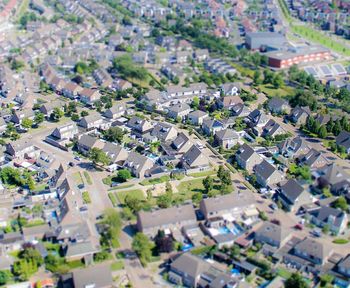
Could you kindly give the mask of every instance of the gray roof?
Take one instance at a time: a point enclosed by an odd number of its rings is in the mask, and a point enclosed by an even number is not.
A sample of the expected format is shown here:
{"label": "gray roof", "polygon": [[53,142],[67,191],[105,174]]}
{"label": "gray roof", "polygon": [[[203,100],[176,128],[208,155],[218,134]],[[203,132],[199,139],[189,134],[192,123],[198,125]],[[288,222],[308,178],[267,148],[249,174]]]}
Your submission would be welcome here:
{"label": "gray roof", "polygon": [[78,144],[81,145],[92,148],[98,140],[98,138],[85,134],[83,135],[82,135],[78,141]]}
{"label": "gray roof", "polygon": [[147,163],[148,162],[152,161],[148,158],[133,151],[131,151],[128,156],[124,164],[124,166],[133,168],[134,169],[137,171],[141,171]]}
{"label": "gray roof", "polygon": [[182,132],[180,133],[179,133],[177,137],[173,140],[172,145],[176,150],[182,149],[180,148],[189,141],[190,141],[189,137],[188,137]]}
{"label": "gray roof", "polygon": [[277,122],[272,119],[270,119],[263,128],[263,133],[265,136],[270,135],[268,136],[273,136],[276,131],[280,128],[284,130]]}
{"label": "gray roof", "polygon": [[184,275],[185,273],[188,275],[192,277],[195,279],[199,276],[204,272],[209,270],[210,268],[210,264],[197,256],[193,255],[189,253],[185,253],[181,255],[171,264],[171,268],[176,270],[177,271],[181,271]]}
{"label": "gray roof", "polygon": [[343,181],[350,181],[350,175],[341,167],[334,163],[332,163],[326,165],[320,169],[319,173],[322,174],[322,178],[327,181],[330,185],[334,185]]}
{"label": "gray roof", "polygon": [[302,115],[306,113],[307,115],[311,115],[311,111],[309,107],[295,107],[291,112],[292,117],[296,119],[299,119]]}
{"label": "gray roof", "polygon": [[338,263],[338,267],[341,267],[347,270],[349,270],[350,268],[350,254],[347,255],[347,256]]}
{"label": "gray roof", "polygon": [[345,147],[347,149],[349,149],[350,147],[350,132],[345,131],[341,131],[341,132],[336,138],[336,143],[337,145]]}
{"label": "gray roof", "polygon": [[288,105],[288,102],[285,100],[281,98],[277,97],[274,97],[270,99],[268,103],[268,107],[273,110],[277,110],[281,109],[284,105]]}
{"label": "gray roof", "polygon": [[256,153],[252,147],[247,144],[244,143],[239,149],[237,152],[242,160],[246,161],[255,153]]}
{"label": "gray roof", "polygon": [[305,150],[309,150],[309,148],[307,144],[305,139],[301,137],[296,137],[292,139],[287,139],[284,141],[278,144],[279,149],[282,150],[290,151],[294,153],[302,152]]}
{"label": "gray roof", "polygon": [[239,137],[237,133],[232,129],[226,129],[218,131],[217,131],[214,136],[221,140],[234,139],[238,139]]}
{"label": "gray roof", "polygon": [[305,165],[312,166],[318,161],[323,161],[327,163],[328,162],[326,158],[321,154],[323,153],[312,148],[307,154],[302,157],[300,161]]}
{"label": "gray roof", "polygon": [[73,243],[69,243],[67,246],[66,257],[75,257],[79,256],[83,257],[85,255],[92,254],[98,252],[98,250],[97,249],[93,247],[92,243],[89,241],[85,241],[83,242]]}
{"label": "gray roof", "polygon": [[308,256],[312,256],[314,258],[325,260],[324,259],[329,256],[332,250],[330,246],[322,244],[322,243],[310,238],[306,238],[297,244],[296,243],[295,249],[307,254]]}
{"label": "gray roof", "polygon": [[279,225],[269,222],[264,222],[262,226],[258,229],[257,229],[255,233],[262,236],[272,240],[275,242],[279,242],[280,243],[284,241],[291,233],[291,231],[282,227]]}
{"label": "gray roof", "polygon": [[296,203],[295,202],[302,193],[303,193],[304,189],[297,181],[293,179],[289,179],[289,180],[281,185],[280,189],[280,193],[292,204]]}
{"label": "gray roof", "polygon": [[209,118],[205,118],[203,121],[203,126],[207,126],[209,129],[217,127],[222,127],[223,125],[221,121],[214,119]]}
{"label": "gray roof", "polygon": [[249,206],[255,203],[255,199],[252,193],[247,190],[243,193],[239,193],[235,192],[225,195],[218,196],[216,197],[203,199],[201,202],[201,206],[204,205],[207,213],[219,211],[228,210],[230,209]]}
{"label": "gray roof", "polygon": [[192,145],[192,146],[183,156],[183,158],[190,167],[198,158],[202,157],[206,157],[196,145]]}
{"label": "gray roof", "polygon": [[208,116],[208,113],[204,112],[201,110],[197,110],[193,111],[189,113],[189,117],[193,116],[198,118]]}
{"label": "gray roof", "polygon": [[184,103],[178,103],[180,104],[176,104],[169,107],[168,110],[170,112],[179,113],[190,109],[190,106],[188,104]]}
{"label": "gray roof", "polygon": [[98,265],[94,265],[84,269],[78,270],[73,271],[73,280],[75,288],[81,288],[92,287],[101,288],[112,287],[113,281],[109,264],[102,264]]}
{"label": "gray roof", "polygon": [[167,123],[158,123],[153,129],[151,132],[151,135],[156,137],[161,140],[165,140],[168,136],[168,135],[171,131],[175,129],[173,126]]}
{"label": "gray roof", "polygon": [[259,173],[265,180],[269,178],[275,171],[277,171],[275,167],[271,164],[265,160],[263,160],[260,164],[256,165],[255,168],[256,173]]}
{"label": "gray roof", "polygon": [[[345,215],[346,214],[342,211],[331,207],[323,206],[318,209],[310,211],[309,214],[316,218],[319,221],[324,223],[325,224],[330,223],[327,221],[331,220],[334,221],[333,224],[334,226],[339,227],[342,225]],[[329,218],[333,218],[333,220],[331,219]]]}
{"label": "gray roof", "polygon": [[192,205],[183,205],[181,206],[176,206],[165,209],[162,209],[150,211],[140,211],[138,214],[138,220],[144,230],[145,229],[155,227],[172,224],[183,221],[187,221],[191,220],[196,221],[196,217],[194,209]]}

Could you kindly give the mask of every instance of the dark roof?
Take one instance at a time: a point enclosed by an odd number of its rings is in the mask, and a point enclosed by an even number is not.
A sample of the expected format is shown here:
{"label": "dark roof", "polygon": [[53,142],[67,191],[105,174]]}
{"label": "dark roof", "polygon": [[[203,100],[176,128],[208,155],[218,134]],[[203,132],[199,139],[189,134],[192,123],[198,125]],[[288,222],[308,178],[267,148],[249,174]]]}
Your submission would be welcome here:
{"label": "dark roof", "polygon": [[297,244],[296,243],[295,249],[307,254],[308,256],[312,256],[316,258],[324,260],[325,258],[329,256],[332,250],[329,245],[325,245],[313,239],[309,238],[306,238]]}
{"label": "dark roof", "polygon": [[284,240],[290,235],[291,231],[282,227],[279,225],[269,222],[264,222],[262,226],[258,229],[256,230],[255,235],[259,235],[280,243]]}
{"label": "dark roof", "polygon": [[336,143],[337,145],[345,147],[347,149],[349,149],[350,147],[350,132],[344,131],[342,131],[336,138]]}
{"label": "dark roof", "polygon": [[197,256],[193,255],[189,253],[184,253],[177,257],[171,265],[171,269],[173,269],[176,271],[180,271],[185,274],[185,273],[195,279],[204,272],[209,270],[210,268],[210,264]]}
{"label": "dark roof", "polygon": [[290,204],[294,204],[295,202],[302,193],[304,190],[304,189],[296,180],[292,179],[290,179],[282,185],[281,185],[280,189],[280,193],[284,195],[282,196],[285,196],[290,203]]}
{"label": "dark roof", "polygon": [[255,166],[255,171],[265,179],[268,179],[276,170],[276,168],[268,162],[265,160],[264,159],[261,163]]}
{"label": "dark roof", "polygon": [[226,129],[218,131],[217,131],[214,136],[221,140],[232,139],[238,139],[239,137],[237,133],[232,129]]}
{"label": "dark roof", "polygon": [[288,102],[285,100],[281,98],[277,97],[273,97],[273,99],[272,97],[268,103],[268,105],[269,109],[276,110],[281,109],[283,105],[288,105]]}
{"label": "dark roof", "polygon": [[253,148],[247,144],[244,143],[239,149],[237,152],[242,160],[247,161],[255,152]]}
{"label": "dark roof", "polygon": [[345,215],[343,211],[333,208],[325,206],[323,206],[318,209],[310,211],[309,214],[316,218],[319,221],[324,223],[325,224],[329,223],[329,221],[333,221],[333,225],[337,227],[340,227],[344,219]]}

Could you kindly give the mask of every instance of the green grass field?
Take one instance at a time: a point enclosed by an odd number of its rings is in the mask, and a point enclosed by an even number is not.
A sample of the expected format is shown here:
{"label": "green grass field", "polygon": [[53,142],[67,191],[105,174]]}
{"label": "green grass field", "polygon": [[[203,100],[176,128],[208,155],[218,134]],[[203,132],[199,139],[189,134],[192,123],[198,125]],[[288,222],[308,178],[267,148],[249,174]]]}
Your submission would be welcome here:
{"label": "green grass field", "polygon": [[290,27],[293,32],[313,42],[316,42],[336,52],[345,56],[350,56],[350,50],[348,47],[341,43],[335,41],[328,36],[317,30],[316,30],[309,26],[297,25],[293,25],[293,23]]}
{"label": "green grass field", "polygon": [[164,175],[164,176],[157,178],[150,179],[146,179],[139,183],[141,185],[145,186],[149,185],[153,185],[162,183],[166,182],[170,180],[170,177],[168,175]]}
{"label": "green grass field", "polygon": [[286,86],[276,89],[270,85],[267,84],[267,85],[262,84],[258,86],[259,89],[268,96],[271,97],[277,97],[275,96],[284,97],[289,95],[293,95],[293,93],[294,89],[292,87]]}
{"label": "green grass field", "polygon": [[138,189],[134,189],[136,190],[119,191],[115,193],[120,203],[123,204],[125,203],[125,199],[127,195],[130,195],[136,198],[141,200],[145,200],[145,197],[143,191]]}
{"label": "green grass field", "polygon": [[209,176],[216,175],[216,171],[210,170],[209,171],[205,171],[193,173],[192,173],[188,175],[196,178],[197,178]]}
{"label": "green grass field", "polygon": [[[202,181],[204,180],[200,178],[198,179],[197,179],[186,181],[181,182],[177,188],[179,192],[180,195],[184,196],[185,199],[191,199],[193,195],[194,194],[198,192],[201,193],[205,193],[205,190]],[[214,185],[213,190],[209,193],[214,194],[219,194],[219,186],[217,182],[218,181],[214,181]]]}
{"label": "green grass field", "polygon": [[80,172],[77,172],[73,174],[74,181],[75,181],[77,185],[85,184],[84,183]]}

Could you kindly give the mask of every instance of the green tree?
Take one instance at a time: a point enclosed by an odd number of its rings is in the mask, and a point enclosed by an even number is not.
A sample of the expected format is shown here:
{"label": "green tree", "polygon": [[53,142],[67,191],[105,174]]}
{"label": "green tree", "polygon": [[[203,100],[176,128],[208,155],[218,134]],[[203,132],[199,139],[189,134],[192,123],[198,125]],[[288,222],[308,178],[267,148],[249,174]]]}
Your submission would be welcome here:
{"label": "green tree", "polygon": [[126,182],[127,180],[132,178],[132,176],[129,170],[125,169],[122,169],[118,171],[117,176],[118,181],[122,182]]}
{"label": "green tree", "polygon": [[104,165],[108,165],[111,161],[110,157],[101,149],[95,147],[91,149],[88,156],[89,156],[89,158],[95,165],[100,164],[103,166]]}
{"label": "green tree", "polygon": [[104,137],[107,141],[114,142],[122,143],[125,132],[119,127],[111,127],[103,133],[104,135]]}
{"label": "green tree", "polygon": [[80,115],[82,116],[80,117],[85,117],[89,115],[89,112],[85,110],[83,110],[84,111],[81,111]]}
{"label": "green tree", "polygon": [[281,88],[284,84],[284,81],[282,76],[278,73],[276,74],[275,74],[272,80],[272,84],[275,89]]}
{"label": "green tree", "polygon": [[208,176],[205,178],[204,178],[202,182],[205,189],[206,193],[209,193],[213,188],[213,184],[214,182],[212,177]]}
{"label": "green tree", "polygon": [[38,124],[42,123],[43,122],[45,118],[43,113],[36,113],[34,119],[35,123]]}
{"label": "green tree", "polygon": [[32,127],[33,125],[33,120],[32,120],[28,118],[23,118],[21,124],[22,127],[28,129]]}
{"label": "green tree", "polygon": [[131,195],[127,195],[124,201],[126,206],[134,213],[135,213],[141,210],[142,208],[142,204],[141,200]]}
{"label": "green tree", "polygon": [[8,282],[9,278],[8,274],[6,272],[2,271],[0,271],[0,285],[4,285]]}
{"label": "green tree", "polygon": [[255,70],[254,74],[253,75],[253,81],[254,85],[258,85],[261,84],[261,74],[259,70]]}
{"label": "green tree", "polygon": [[134,237],[132,243],[132,248],[138,256],[143,266],[147,266],[148,261],[149,263],[152,257],[152,250],[154,247],[154,243],[149,240],[147,236],[142,233],[137,233]]}
{"label": "green tree", "polygon": [[52,112],[50,116],[50,119],[53,121],[57,122],[64,116],[64,112],[61,108],[57,107],[55,107]]}
{"label": "green tree", "polygon": [[337,198],[333,204],[333,207],[336,208],[340,209],[344,211],[347,211],[348,209],[347,201],[346,201],[345,197],[341,196]]}
{"label": "green tree", "polygon": [[293,273],[286,281],[284,286],[286,287],[284,288],[308,288],[309,286],[305,280],[302,277],[299,273]]}
{"label": "green tree", "polygon": [[171,203],[172,203],[172,199],[171,195],[170,195],[166,193],[164,194],[163,194],[157,197],[157,201],[156,201],[158,206],[161,208],[166,208],[170,207]]}
{"label": "green tree", "polygon": [[325,125],[323,125],[319,128],[318,132],[318,136],[322,139],[325,139],[327,136],[327,129]]}
{"label": "green tree", "polygon": [[327,224],[322,227],[322,231],[324,234],[328,234],[330,231],[330,226]]}

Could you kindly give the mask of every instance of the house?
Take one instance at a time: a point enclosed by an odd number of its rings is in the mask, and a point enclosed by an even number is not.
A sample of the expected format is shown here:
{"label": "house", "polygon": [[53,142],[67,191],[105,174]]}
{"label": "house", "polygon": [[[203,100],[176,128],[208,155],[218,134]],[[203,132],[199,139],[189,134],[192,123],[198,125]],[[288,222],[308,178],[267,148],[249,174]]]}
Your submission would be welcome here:
{"label": "house", "polygon": [[291,239],[292,235],[291,231],[288,229],[279,225],[275,224],[271,222],[264,222],[254,233],[254,240],[257,242],[266,244],[279,248],[283,246]]}
{"label": "house", "polygon": [[320,168],[317,172],[319,176],[317,180],[319,188],[329,187],[332,193],[336,195],[347,195],[350,191],[350,175],[341,167],[334,163],[332,163]]}
{"label": "house", "polygon": [[257,183],[263,187],[272,187],[279,182],[284,179],[284,175],[272,165],[264,159],[260,164],[256,165],[254,169],[255,175],[256,175]]}
{"label": "house", "polygon": [[205,118],[203,121],[202,128],[203,132],[207,135],[214,135],[216,132],[221,130],[224,129],[223,124],[221,121],[214,119],[209,118]]}
{"label": "house", "polygon": [[235,192],[229,194],[217,196],[212,198],[208,198],[201,200],[200,205],[200,210],[205,218],[207,220],[214,217],[222,217],[229,220],[228,218],[240,219],[241,215],[246,210],[255,208],[255,200],[254,195],[248,190],[243,193],[239,193]]}
{"label": "house", "polygon": [[342,211],[341,210],[326,206],[322,206],[311,210],[307,212],[307,217],[311,223],[321,228],[328,226],[330,232],[336,235],[338,235],[345,231],[347,226],[348,220],[347,214]]}
{"label": "house", "polygon": [[349,254],[337,264],[336,268],[339,273],[345,276],[350,278],[350,254]]}
{"label": "house", "polygon": [[189,62],[189,61],[192,57],[192,53],[189,51],[178,51],[175,53],[176,63],[179,64],[184,64],[188,62]]}
{"label": "house", "polygon": [[306,107],[298,107],[300,106],[293,108],[289,116],[290,121],[296,124],[297,125],[304,125],[306,122],[308,117],[311,116],[311,112],[309,108],[310,107],[304,106]]}
{"label": "house", "polygon": [[197,126],[201,126],[203,123],[204,119],[208,117],[208,115],[207,113],[200,110],[196,110],[191,112],[188,114],[188,119],[191,124]]}
{"label": "house", "polygon": [[177,135],[177,137],[172,141],[171,146],[174,150],[175,150],[176,154],[181,154],[181,155],[187,152],[191,148],[193,144],[189,137],[185,134],[182,132]]}
{"label": "house", "polygon": [[260,156],[260,155],[256,153],[252,147],[244,143],[238,150],[236,153],[236,158],[235,156],[238,165],[242,168],[246,170],[251,173],[256,165],[260,164],[263,160]]}
{"label": "house", "polygon": [[51,136],[52,136],[57,139],[62,140],[66,139],[71,140],[79,133],[77,125],[75,123],[71,123],[60,127],[55,128],[51,134]]}
{"label": "house", "polygon": [[135,152],[131,151],[128,156],[123,166],[131,172],[135,177],[142,178],[146,176],[147,174],[147,170],[151,169],[154,165],[153,161],[152,161],[148,158]]}
{"label": "house", "polygon": [[85,88],[79,92],[80,101],[88,105],[93,105],[93,103],[100,99],[101,95],[99,91],[100,90],[88,88]]}
{"label": "house", "polygon": [[225,129],[219,131],[214,134],[214,138],[217,144],[221,147],[225,149],[229,149],[233,147],[238,144],[239,136],[233,129]]}
{"label": "house", "polygon": [[143,233],[149,237],[152,238],[157,235],[159,230],[166,231],[169,233],[177,233],[181,232],[182,227],[189,225],[194,225],[197,221],[195,212],[193,206],[190,204],[187,205],[175,206],[169,208],[150,211],[141,211],[137,213],[137,227],[138,231]]}
{"label": "house", "polygon": [[312,169],[323,167],[324,165],[328,164],[328,160],[323,156],[322,152],[318,151],[313,148],[311,149],[310,149],[308,153],[303,156],[302,155],[299,159],[299,162],[300,164],[309,166]]}
{"label": "house", "polygon": [[196,145],[192,145],[192,147],[183,155],[182,159],[182,163],[184,167],[184,168],[197,169],[201,170],[205,169],[209,167],[209,161],[208,159]]}
{"label": "house", "polygon": [[222,97],[217,101],[219,108],[229,109],[230,110],[234,107],[239,104],[244,104],[243,100],[238,96],[224,96],[226,97]]}
{"label": "house", "polygon": [[309,203],[312,202],[312,197],[307,190],[306,190],[294,179],[289,179],[289,180],[281,182],[277,191],[277,198],[288,211],[298,211],[301,206]]}
{"label": "house", "polygon": [[82,241],[80,242],[72,243],[68,243],[66,249],[65,257],[68,262],[73,261],[85,260],[83,261],[86,263],[91,263],[94,254],[100,251],[94,247],[93,246],[91,242],[92,241]]}
{"label": "house", "polygon": [[266,114],[261,111],[257,109],[255,109],[248,115],[246,119],[245,119],[249,126],[250,127],[262,127],[266,125],[269,120],[266,115]]}
{"label": "house", "polygon": [[159,122],[153,129],[151,132],[151,136],[153,136],[157,138],[159,140],[164,142],[173,140],[177,137],[177,133],[178,133],[175,127],[169,124],[165,123]]}
{"label": "house", "polygon": [[99,86],[106,87],[111,87],[113,80],[109,73],[104,69],[102,68],[97,68],[92,74],[93,77],[96,82]]}
{"label": "house", "polygon": [[102,149],[109,158],[111,159],[111,163],[115,163],[120,165],[121,166],[128,157],[128,153],[126,149],[119,145],[114,143],[106,142],[103,147]]}
{"label": "house", "polygon": [[62,92],[63,95],[68,98],[74,99],[78,97],[79,93],[83,88],[75,83],[70,81],[63,87]]}
{"label": "house", "polygon": [[132,84],[129,82],[123,79],[118,78],[117,80],[116,78],[113,84],[115,88],[116,89],[121,91],[125,91],[124,90],[132,88]]}
{"label": "house", "polygon": [[21,232],[15,232],[3,233],[1,230],[0,235],[0,248],[1,254],[6,253],[17,250],[21,249],[21,247],[24,242],[23,235],[22,236]]}
{"label": "house", "polygon": [[113,281],[110,268],[108,264],[99,264],[95,265],[82,269],[74,270],[72,274],[73,282],[75,288],[88,288],[86,287],[113,288]]}
{"label": "house", "polygon": [[7,128],[7,124],[4,119],[4,118],[1,117],[0,120],[0,135],[4,133],[5,132]]}
{"label": "house", "polygon": [[167,116],[175,120],[179,119],[184,120],[186,117],[191,111],[191,109],[189,105],[185,103],[180,103],[172,105],[168,108],[168,112]]}
{"label": "house", "polygon": [[[235,96],[239,95],[241,88],[241,83],[237,82],[232,82],[230,83],[226,83],[222,84],[220,88],[220,92],[225,96],[224,98],[231,96]],[[238,97],[239,98],[233,98],[231,99],[236,99],[237,103],[243,103],[243,101]],[[240,99],[240,101],[238,100]]]}
{"label": "house", "polygon": [[91,149],[93,148],[97,148],[102,149],[104,146],[104,142],[97,138],[86,134],[83,134],[78,140],[76,144],[77,148],[78,151],[84,155],[88,155]]}
{"label": "house", "polygon": [[46,116],[49,117],[54,110],[54,108],[58,108],[63,111],[63,103],[60,101],[53,101],[43,104],[39,109],[39,111]]}
{"label": "house", "polygon": [[206,61],[209,57],[209,51],[206,49],[198,49],[196,50],[195,50],[194,54],[194,58],[198,61]]}
{"label": "house", "polygon": [[102,118],[100,114],[96,113],[94,113],[80,119],[80,120],[77,125],[87,130],[99,129],[104,130],[109,129],[112,123],[110,122],[108,122]]}
{"label": "house", "polygon": [[110,119],[116,119],[124,115],[125,115],[126,111],[126,104],[124,103],[118,103],[118,104],[106,110],[103,115],[107,118]]}
{"label": "house", "polygon": [[179,286],[192,287],[198,287],[198,283],[200,279],[202,274],[210,269],[210,264],[201,258],[190,253],[181,254],[171,263],[169,271],[168,276],[169,281]]}
{"label": "house", "polygon": [[271,119],[270,119],[263,128],[261,136],[264,137],[275,137],[278,135],[280,135],[287,134],[286,130],[283,129],[280,124],[278,124],[275,120]]}
{"label": "house", "polygon": [[291,110],[291,108],[286,100],[283,99],[278,97],[273,97],[268,101],[267,108],[271,113],[280,114],[289,114]]}
{"label": "house", "polygon": [[130,129],[131,128],[134,133],[139,136],[144,134],[152,130],[153,126],[148,120],[140,118],[136,116],[134,116],[128,121],[127,125]]}
{"label": "house", "polygon": [[14,112],[11,118],[11,122],[12,122],[15,124],[21,124],[23,119],[29,119],[33,120],[35,116],[35,112],[31,109],[27,109],[23,110],[18,110]]}
{"label": "house", "polygon": [[322,243],[310,238],[307,237],[294,246],[293,253],[293,254],[310,262],[317,265],[324,265],[331,255],[333,251],[331,247],[328,245]]}
{"label": "house", "polygon": [[6,144],[6,148],[5,152],[9,155],[10,155],[12,159],[17,159],[34,158],[38,157],[40,153],[40,149],[38,147],[34,146],[33,142],[31,141],[20,139],[21,140],[13,141],[11,142]]}
{"label": "house", "polygon": [[238,117],[247,117],[251,112],[252,111],[248,107],[243,104],[237,104],[231,107],[231,112],[233,116]]}
{"label": "house", "polygon": [[336,145],[342,147],[344,147],[347,154],[350,154],[350,132],[345,131],[341,131],[339,135],[336,138]]}
{"label": "house", "polygon": [[307,154],[310,150],[310,148],[307,144],[305,139],[302,137],[297,136],[299,137],[296,137],[291,139],[287,139],[277,144],[278,149],[280,154],[287,158],[297,158],[301,155]]}

